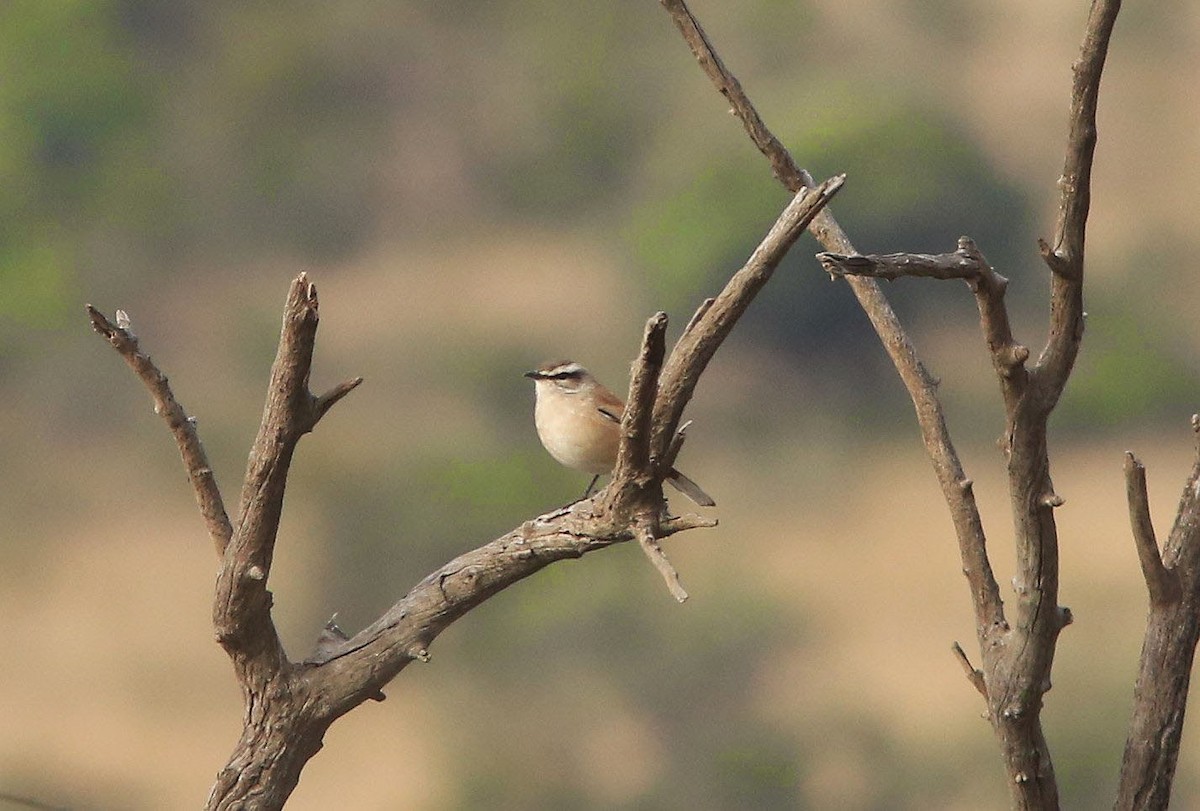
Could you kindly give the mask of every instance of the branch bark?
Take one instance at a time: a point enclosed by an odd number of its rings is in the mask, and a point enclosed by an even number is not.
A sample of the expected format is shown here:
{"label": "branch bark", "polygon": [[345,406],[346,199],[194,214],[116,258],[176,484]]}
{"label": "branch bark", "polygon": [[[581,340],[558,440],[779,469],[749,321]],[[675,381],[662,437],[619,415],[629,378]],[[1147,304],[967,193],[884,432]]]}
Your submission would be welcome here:
{"label": "branch bark", "polygon": [[[175,399],[164,376],[138,346],[127,324],[114,324],[89,305],[90,322],[125,359],[149,389],[174,434],[221,559],[212,614],[217,639],[230,657],[244,697],[243,732],[225,767],[218,774],[207,803],[207,809],[280,809],[295,787],[305,763],[320,750],[325,731],[337,719],[366,700],[382,700],[382,688],[412,661],[428,661],[431,641],[453,621],[498,592],[554,562],[636,539],[678,600],[687,597],[659,542],[677,532],[716,525],[714,520],[693,515],[665,516],[661,488],[662,476],[671,468],[660,460],[678,452],[681,434],[675,427],[705,365],[790,246],[842,184],[839,177],[795,196],[750,260],[677,345],[668,364],[670,389],[660,384],[667,319],[661,312],[649,320],[640,356],[634,368],[617,469],[609,486],[598,496],[543,515],[454,560],[425,578],[374,623],[348,639],[333,625],[321,633],[315,652],[301,663],[288,660],[271,616],[272,598],[267,588],[291,460],[300,437],[312,430],[333,405],[362,382],[352,378],[317,397],[308,388],[319,315],[317,290],[303,273],[292,282],[286,301],[278,350],[271,373],[261,425],[249,456],[237,521],[230,523],[192,421]],[[655,446],[663,418],[674,420],[662,446]]]}
{"label": "branch bark", "polygon": [[[913,401],[923,441],[950,512],[962,558],[962,567],[972,593],[981,645],[987,636],[1006,627],[999,590],[986,553],[985,535],[970,479],[966,476],[947,428],[944,412],[936,393],[937,384],[918,357],[910,339],[875,280],[853,277],[847,280]],[[778,139],[768,129],[734,75],[725,66],[684,0],[660,0],[700,65],[724,97],[750,137],[772,166],[772,172],[791,192],[814,185],[810,173],[799,167]],[[809,224],[810,231],[826,251],[849,255],[858,253],[828,207],[824,208]]]}
{"label": "branch bark", "polygon": [[[1058,798],[1051,758],[1039,723],[1043,695],[1048,689],[1057,634],[1070,620],[1070,611],[1057,605],[1058,551],[1053,509],[1063,503],[1051,485],[1046,439],[1047,420],[1065,385],[1082,339],[1082,292],[1084,235],[1088,209],[1098,86],[1119,1],[1096,0],[1089,17],[1081,57],[1076,63],[1066,164],[1060,188],[1060,215],[1053,249],[1042,243],[1042,252],[1052,268],[1050,336],[1035,368],[1027,371],[1028,349],[1014,341],[1003,299],[1007,280],[992,272],[971,241],[962,239],[957,252],[936,257],[923,255],[859,256],[827,208],[810,228],[827,251],[821,257],[827,268],[843,274],[868,316],[913,401],[926,448],[953,519],[974,608],[982,659],[981,677],[968,665],[971,681],[987,699],[990,720],[1000,742],[1014,807],[1024,809],[1057,808]],[[987,555],[985,536],[970,481],[963,471],[948,432],[935,385],[872,276],[892,278],[901,274],[965,279],[976,294],[984,334],[997,372],[1006,409],[1005,449],[1018,560],[1016,620],[1009,626]],[[767,128],[683,0],[661,0],[702,67],[740,119],[755,145],[769,158],[774,175],[790,188],[806,184],[806,175]]]}
{"label": "branch bark", "polygon": [[176,441],[187,474],[218,556],[222,556],[232,535],[232,527],[211,467],[197,432],[195,422],[175,398],[166,376],[159,370],[150,357],[142,352],[125,311],[117,310],[115,325],[89,303],[85,307],[94,331],[106,339],[121,356],[150,392],[156,413],[166,421]]}
{"label": "branch bark", "polygon": [[1200,639],[1200,416],[1191,417],[1196,446],[1195,459],[1183,491],[1172,530],[1160,558],[1150,523],[1143,466],[1130,454],[1126,456],[1126,473],[1133,532],[1151,600],[1135,688],[1132,715],[1123,757],[1115,809],[1167,809],[1180,747],[1195,650]]}

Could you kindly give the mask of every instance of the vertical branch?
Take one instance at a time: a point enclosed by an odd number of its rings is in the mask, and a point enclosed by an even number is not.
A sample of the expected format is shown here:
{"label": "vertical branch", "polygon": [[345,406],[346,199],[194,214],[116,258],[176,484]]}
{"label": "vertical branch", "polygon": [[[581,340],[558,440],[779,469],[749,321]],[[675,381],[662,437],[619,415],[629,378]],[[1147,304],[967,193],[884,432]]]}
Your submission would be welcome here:
{"label": "vertical branch", "polygon": [[1129,731],[1126,739],[1115,809],[1166,809],[1169,803],[1181,740],[1196,647],[1200,639],[1200,416],[1191,417],[1196,448],[1193,465],[1183,489],[1172,530],[1160,559],[1149,523],[1149,510],[1145,503],[1144,468],[1129,454],[1125,461],[1134,533],[1150,597],[1150,609],[1140,658]]}
{"label": "vertical branch", "polygon": [[311,428],[309,412],[314,399],[307,389],[318,318],[316,289],[302,273],[292,282],[286,302],[278,351],[272,369],[261,425],[251,450],[242,490],[239,524],[228,549],[217,582],[214,617],[218,638],[228,650],[269,651],[278,669],[286,662],[270,616],[271,603],[267,585],[291,459],[300,437]]}
{"label": "vertical branch", "polygon": [[612,476],[614,493],[624,490],[623,484],[647,475],[650,465],[651,423],[665,351],[665,336],[668,320],[666,313],[658,312],[649,319],[645,327],[640,353],[632,368],[629,395],[621,426],[622,432],[617,461]]}
{"label": "vertical branch", "polygon": [[1112,31],[1121,5],[1120,0],[1094,0],[1090,10],[1080,56],[1073,66],[1073,84],[1070,109],[1068,142],[1062,175],[1059,179],[1060,204],[1052,244],[1039,239],[1040,252],[1051,271],[1051,320],[1049,336],[1035,369],[1043,408],[1051,410],[1065,386],[1081,344],[1084,322],[1082,291],[1084,276],[1084,254],[1087,218],[1090,206],[1091,174],[1097,137],[1096,114],[1100,84]]}

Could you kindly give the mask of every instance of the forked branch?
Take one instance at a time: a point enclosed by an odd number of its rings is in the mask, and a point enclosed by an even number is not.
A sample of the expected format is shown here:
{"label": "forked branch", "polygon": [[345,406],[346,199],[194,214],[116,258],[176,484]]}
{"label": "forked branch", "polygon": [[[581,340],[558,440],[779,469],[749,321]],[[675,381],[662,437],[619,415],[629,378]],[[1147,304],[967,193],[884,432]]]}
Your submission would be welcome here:
{"label": "forked branch", "polygon": [[[870,321],[912,399],[924,443],[951,515],[976,613],[976,623],[981,635],[1006,627],[998,586],[987,558],[984,530],[969,478],[965,474],[946,425],[944,413],[936,392],[936,382],[918,357],[911,340],[874,279],[850,277],[847,282]],[[811,175],[798,165],[777,137],[770,131],[732,72],[728,69],[684,0],[660,0],[703,70],[726,100],[749,136],[770,163],[774,174],[792,192],[814,185]],[[809,224],[810,231],[826,251],[848,255],[858,254],[852,243],[827,206]]]}
{"label": "forked branch", "polygon": [[290,286],[261,424],[244,477],[239,520],[231,527],[194,427],[171,393],[165,377],[141,351],[127,325],[115,325],[89,305],[90,323],[118,350],[150,390],[175,435],[222,560],[212,611],[217,638],[230,656],[246,699],[245,727],[225,768],[218,775],[207,808],[280,808],[294,788],[305,764],[319,749],[329,724],[366,700],[382,700],[382,688],[412,661],[428,661],[431,641],[452,622],[494,594],[554,562],[636,539],[679,600],[687,597],[658,541],[680,531],[716,525],[714,520],[692,515],[677,517],[662,515],[662,457],[677,452],[682,434],[672,426],[661,449],[653,447],[660,413],[681,414],[707,361],[793,241],[842,184],[838,178],[793,199],[748,264],[701,318],[687,332],[691,349],[676,347],[673,390],[665,393],[659,383],[664,354],[665,314],[651,318],[635,370],[616,476],[603,495],[533,519],[492,542],[460,556],[421,581],[379,619],[350,638],[332,626],[321,633],[316,651],[301,663],[287,658],[272,619],[268,583],[290,465],[298,441],[341,399],[361,383],[360,377],[345,381],[318,397],[308,389],[319,316],[317,290],[302,273]]}
{"label": "forked branch", "polygon": [[[1118,3],[1099,0],[1092,9],[1076,74],[1059,231],[1056,241],[1050,339],[1037,366],[1036,389],[1025,366],[1030,352],[1014,340],[1004,304],[1005,280],[989,268],[973,244],[964,239],[955,253],[938,256],[916,255],[861,257],[827,211],[813,222],[812,231],[823,244],[827,269],[843,274],[870,319],[913,400],[925,444],[953,518],[965,572],[970,585],[983,661],[978,686],[987,699],[991,721],[1000,742],[1016,808],[1057,808],[1057,785],[1040,723],[1041,696],[1048,688],[1057,633],[1070,621],[1070,611],[1057,605],[1058,553],[1053,509],[1063,503],[1050,482],[1045,423],[1068,377],[1082,334],[1083,231],[1087,213],[1098,84]],[[975,292],[985,335],[1000,381],[1006,408],[1005,446],[1017,548],[1017,609],[1015,622],[1009,626],[987,556],[985,539],[970,480],[964,474],[948,432],[934,385],[873,277],[893,278],[901,274],[965,279]],[[683,0],[661,0],[708,76],[727,99],[757,147],[768,156],[775,174],[786,184],[805,184],[805,175],[765,126]]]}
{"label": "forked branch", "polygon": [[1145,467],[1132,453],[1126,452],[1125,473],[1132,534],[1138,554],[1139,560],[1152,604],[1174,603],[1180,599],[1181,591],[1178,573],[1164,566],[1156,539],[1150,513]]}
{"label": "forked branch", "polygon": [[1135,688],[1132,714],[1123,757],[1115,807],[1119,810],[1168,808],[1182,736],[1192,668],[1200,631],[1200,419],[1194,415],[1191,424],[1196,445],[1192,468],[1185,483],[1173,527],[1160,556],[1150,522],[1144,467],[1129,453],[1125,465],[1133,533],[1150,597],[1150,608]]}

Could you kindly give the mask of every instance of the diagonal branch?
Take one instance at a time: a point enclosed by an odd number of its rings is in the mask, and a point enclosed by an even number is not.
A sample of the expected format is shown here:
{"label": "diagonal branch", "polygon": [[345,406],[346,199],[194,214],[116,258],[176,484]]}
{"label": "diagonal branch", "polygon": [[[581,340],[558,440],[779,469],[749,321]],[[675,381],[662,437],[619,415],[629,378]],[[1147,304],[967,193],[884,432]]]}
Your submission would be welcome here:
{"label": "diagonal branch", "polygon": [[[456,558],[422,580],[380,618],[347,641],[328,644],[306,662],[305,677],[317,685],[327,711],[337,717],[380,690],[410,662],[427,660],[430,644],[450,624],[493,595],[556,561],[578,558],[587,553],[634,539],[634,531],[627,525],[598,523],[586,500],[533,519],[492,542]],[[662,538],[690,529],[715,526],[715,520],[692,515],[662,519],[656,536]]]}
{"label": "diagonal branch", "polygon": [[[998,587],[987,558],[985,536],[970,481],[963,470],[947,428],[944,413],[936,393],[936,383],[917,356],[913,344],[875,281],[850,277],[847,281],[879,337],[913,401],[926,450],[930,457],[952,517],[981,635],[1005,627],[1004,615]],[[703,69],[730,104],[754,143],[768,158],[779,179],[792,191],[812,184],[811,176],[798,166],[781,143],[769,131],[737,81],[726,68],[683,0],[661,0]],[[827,251],[849,254],[858,253],[827,207],[811,222],[809,229]]]}
{"label": "diagonal branch", "polygon": [[655,407],[653,434],[650,444],[651,456],[658,461],[666,458],[683,414],[702,372],[752,300],[767,282],[788,250],[843,185],[845,176],[836,176],[811,189],[803,189],[794,196],[743,267],[734,274],[719,295],[710,303],[705,301],[673,348],[659,380],[660,395]]}
{"label": "diagonal branch", "polygon": [[793,193],[813,185],[812,177],[797,165],[790,154],[766,126],[734,75],[728,70],[711,44],[706,34],[683,0],[659,0],[667,10],[701,67],[731,106],[731,110],[743,123],[751,139],[771,164],[774,176]]}
{"label": "diagonal branch", "polygon": [[[875,280],[849,277],[848,284],[871,322],[913,401],[925,448],[930,458],[951,515],[972,597],[981,644],[987,644],[983,638],[1006,628],[1002,600],[986,552],[986,540],[970,479],[966,476],[946,426],[944,413],[936,392],[936,383],[917,356],[911,341]],[[815,185],[809,173],[798,166],[781,143],[767,128],[737,80],[725,66],[684,0],[661,0],[703,70],[726,99],[754,143],[769,160],[777,178],[792,192]],[[827,251],[845,254],[857,254],[852,243],[826,206],[811,222],[808,228]]]}
{"label": "diagonal branch", "polygon": [[117,324],[112,323],[89,303],[86,308],[93,329],[110,343],[149,390],[154,402],[155,413],[163,417],[176,440],[188,478],[194,489],[197,502],[218,555],[222,557],[233,532],[214,474],[197,432],[194,418],[189,417],[175,398],[167,378],[157,367],[148,355],[143,353],[123,311],[117,310]]}
{"label": "diagonal branch", "polygon": [[742,269],[735,273],[718,296],[704,301],[688,324],[664,367],[663,360],[667,316],[660,312],[647,322],[641,353],[633,367],[628,404],[622,423],[623,435],[611,483],[598,503],[600,510],[621,517],[633,527],[642,549],[664,578],[672,594],[681,602],[687,598],[675,570],[658,545],[656,528],[662,508],[661,481],[671,469],[684,437],[678,424],[704,369],[728,334],[801,233],[844,184],[844,175],[830,179],[815,189],[803,189],[794,196]]}

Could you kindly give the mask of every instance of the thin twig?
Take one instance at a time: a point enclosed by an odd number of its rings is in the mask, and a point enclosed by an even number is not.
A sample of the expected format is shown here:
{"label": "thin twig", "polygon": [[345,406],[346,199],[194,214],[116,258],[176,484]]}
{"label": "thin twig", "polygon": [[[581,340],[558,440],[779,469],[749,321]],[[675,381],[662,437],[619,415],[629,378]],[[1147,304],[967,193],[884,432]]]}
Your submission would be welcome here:
{"label": "thin twig", "polygon": [[364,382],[362,377],[356,377],[338,384],[325,393],[315,398],[312,409],[314,417],[313,425],[309,427],[309,430],[339,401]]}
{"label": "thin twig", "polygon": [[685,335],[691,331],[709,309],[716,300],[712,296],[704,299],[692,316],[685,328],[683,332]]}
{"label": "thin twig", "polygon": [[692,425],[692,421],[688,420],[678,427],[666,454],[661,463],[662,469],[668,470],[673,467],[685,441],[688,428]]}
{"label": "thin twig", "polygon": [[196,429],[195,420],[189,416],[175,398],[167,378],[157,367],[148,355],[140,351],[138,340],[130,328],[128,318],[122,311],[118,311],[117,325],[111,322],[89,303],[86,308],[93,329],[112,345],[147,388],[154,401],[154,409],[167,423],[175,439],[203,518],[218,555],[223,556],[233,532],[214,474]]}
{"label": "thin twig", "polygon": [[963,669],[966,676],[971,683],[986,701],[988,700],[988,691],[983,672],[973,666],[960,644],[957,641],[952,644],[952,651],[958,660]]}
{"label": "thin twig", "polygon": [[922,277],[943,280],[961,279],[967,283],[975,295],[985,339],[1004,388],[1006,404],[1014,405],[1024,392],[1025,378],[1024,364],[1030,354],[1028,348],[1015,341],[1004,299],[1009,281],[993,270],[970,237],[962,236],[955,252],[937,255],[902,253],[879,255],[846,255],[828,252],[820,253],[816,256],[830,276],[860,276],[890,280],[902,277]]}

